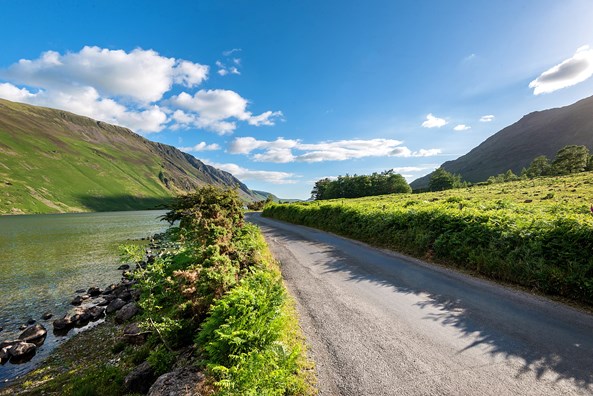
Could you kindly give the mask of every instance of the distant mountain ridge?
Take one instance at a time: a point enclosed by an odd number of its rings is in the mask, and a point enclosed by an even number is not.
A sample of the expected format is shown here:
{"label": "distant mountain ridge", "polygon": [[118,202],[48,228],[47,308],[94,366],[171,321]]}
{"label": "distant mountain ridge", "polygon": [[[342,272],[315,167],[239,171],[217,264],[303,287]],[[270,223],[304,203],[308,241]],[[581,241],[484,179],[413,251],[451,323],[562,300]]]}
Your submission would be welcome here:
{"label": "distant mountain ridge", "polygon": [[257,195],[231,174],[205,164],[194,157],[171,146],[150,141],[128,129],[59,110],[12,102],[0,98],[0,214],[15,213],[40,213],[146,209],[166,202],[175,195],[192,191],[199,186],[210,184],[226,187],[238,187],[241,196],[247,200],[257,199]]}
{"label": "distant mountain ridge", "polygon": [[[546,155],[549,159],[553,159],[558,150],[567,145],[583,145],[593,151],[593,95],[568,106],[533,112],[523,117],[517,122],[505,128],[491,136],[468,153],[455,160],[443,163],[442,167],[447,171],[461,175],[464,180],[471,182],[485,181],[488,177],[502,173],[510,169],[516,174],[520,173],[523,167],[527,168],[534,158],[541,155]],[[426,188],[430,180],[430,174],[413,181],[410,185],[414,189]]]}

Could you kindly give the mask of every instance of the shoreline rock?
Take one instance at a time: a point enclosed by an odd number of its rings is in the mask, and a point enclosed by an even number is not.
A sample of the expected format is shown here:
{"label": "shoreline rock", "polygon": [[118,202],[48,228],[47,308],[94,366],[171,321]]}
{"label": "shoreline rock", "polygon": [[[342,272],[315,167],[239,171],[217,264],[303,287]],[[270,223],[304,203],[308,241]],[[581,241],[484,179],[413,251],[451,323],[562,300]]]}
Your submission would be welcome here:
{"label": "shoreline rock", "polygon": [[28,343],[32,343],[38,346],[42,345],[45,340],[47,334],[47,330],[43,325],[39,324],[34,325],[30,326],[21,333],[18,338],[23,341]]}
{"label": "shoreline rock", "polygon": [[[140,291],[132,288],[137,283],[133,278],[134,270],[130,270],[130,264],[123,264],[118,269],[123,270],[122,279],[119,283],[112,284],[103,289],[97,286],[92,286],[87,289],[76,289],[77,294],[69,303],[75,307],[62,316],[55,319],[51,322],[54,334],[59,337],[65,336],[74,328],[80,328],[114,313],[114,322],[119,325],[126,323],[141,310],[136,303],[140,298]],[[33,318],[29,318],[26,324],[22,324],[19,328],[22,332],[17,340],[7,340],[0,342],[0,365],[8,362],[16,364],[27,362],[35,356],[38,347],[44,343],[47,335],[47,329]],[[137,324],[130,324],[124,329],[122,339],[126,342],[137,345],[144,343],[151,331],[142,331]],[[160,236],[156,234],[154,238],[150,238],[151,244],[146,250],[143,262],[136,264],[137,268],[145,267],[147,263],[154,262],[155,256],[152,249],[162,249],[154,240]],[[54,317],[54,313],[48,311],[41,315],[42,320],[48,321]],[[0,325],[0,331],[5,329]],[[148,391],[148,387],[144,392]]]}

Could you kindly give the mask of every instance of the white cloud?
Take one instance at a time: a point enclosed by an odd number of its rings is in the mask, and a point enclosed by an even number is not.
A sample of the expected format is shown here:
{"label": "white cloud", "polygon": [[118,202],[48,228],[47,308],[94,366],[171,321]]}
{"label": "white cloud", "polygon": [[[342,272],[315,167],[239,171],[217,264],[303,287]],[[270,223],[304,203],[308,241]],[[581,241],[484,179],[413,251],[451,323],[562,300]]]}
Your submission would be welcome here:
{"label": "white cloud", "polygon": [[206,66],[194,63],[187,61],[183,60],[179,61],[175,69],[174,79],[175,83],[183,85],[187,87],[193,87],[198,85],[207,78],[207,75],[209,70],[208,66]]}
{"label": "white cloud", "polygon": [[194,146],[188,147],[178,147],[179,150],[185,152],[196,152],[209,151],[213,151],[220,150],[220,146],[217,144],[206,144],[208,143],[202,141]]}
{"label": "white cloud", "polygon": [[179,124],[184,125],[190,124],[194,122],[195,122],[195,117],[182,111],[183,110],[175,110],[171,118]]}
{"label": "white cloud", "polygon": [[436,168],[436,166],[434,165],[428,165],[426,166],[421,166],[417,167],[413,166],[399,167],[392,168],[392,169],[395,173],[414,172],[419,172],[430,169],[431,170]]}
{"label": "white cloud", "polygon": [[205,160],[203,162],[214,167],[230,173],[241,180],[253,180],[262,181],[274,184],[293,184],[297,182],[293,177],[296,177],[294,173],[272,171],[252,170],[241,167],[239,165],[231,163],[216,163]]}
{"label": "white cloud", "polygon": [[443,151],[440,149],[420,149],[419,151],[413,152],[411,156],[416,157],[430,157],[438,155]]}
{"label": "white cloud", "polygon": [[462,62],[465,63],[470,62],[476,59],[477,57],[478,56],[474,53],[473,53],[463,58]]}
{"label": "white cloud", "polygon": [[30,91],[25,88],[20,89],[17,87],[9,83],[0,83],[0,97],[8,100],[20,102],[26,102],[35,98],[38,94],[31,93]]}
{"label": "white cloud", "polygon": [[238,67],[241,66],[241,58],[229,57],[234,53],[241,51],[240,49],[234,49],[223,52],[223,56],[227,58],[224,62],[218,59],[215,63],[218,69],[217,73],[222,76],[225,76],[229,74],[240,75],[241,73]]}
{"label": "white cloud", "polygon": [[448,123],[445,119],[436,117],[431,113],[426,116],[426,120],[422,123],[422,127],[427,128],[439,128],[447,124]]}
{"label": "white cloud", "polygon": [[309,162],[338,161],[370,157],[386,157],[390,156],[409,157],[422,157],[440,154],[441,149],[434,149],[413,151],[402,145],[402,141],[387,139],[353,140],[330,141],[313,144],[306,144],[298,140],[279,138],[273,141],[258,140],[252,137],[240,137],[235,139],[229,144],[228,152],[234,154],[241,154],[248,155],[255,151],[264,151],[252,155],[251,158],[256,161],[281,163],[296,162]]}
{"label": "white cloud", "polygon": [[224,56],[229,56],[233,54],[234,53],[240,52],[243,50],[239,48],[233,48],[233,49],[225,51],[223,53]]}
{"label": "white cloud", "polygon": [[495,118],[495,116],[493,115],[484,115],[478,120],[481,122],[492,122]]}
{"label": "white cloud", "polygon": [[459,124],[452,128],[456,131],[465,131],[471,129],[471,126],[470,126],[463,124]]}
{"label": "white cloud", "polygon": [[124,126],[136,131],[157,132],[163,129],[167,120],[167,116],[164,110],[157,105],[147,106],[137,109],[130,109],[109,98],[102,98],[93,87],[78,87],[60,91],[40,91],[36,93],[32,93],[25,88],[20,89],[9,83],[0,84],[0,96],[9,100],[18,101],[43,106],[61,109],[110,123]]}
{"label": "white cloud", "polygon": [[169,102],[180,108],[194,113],[192,121],[186,123],[190,123],[199,128],[209,129],[222,135],[232,133],[236,128],[235,120],[245,121],[251,125],[257,126],[266,125],[274,125],[275,120],[282,117],[282,113],[278,111],[274,112],[268,111],[256,116],[246,110],[248,101],[234,91],[217,89],[218,90],[201,90],[195,93],[193,96],[185,92],[171,98]]}
{"label": "white cloud", "polygon": [[[195,93],[183,92],[177,96],[167,97],[175,85],[193,89],[207,79],[210,67],[186,60],[161,56],[154,50],[136,49],[130,52],[85,46],[78,52],[59,53],[54,51],[46,51],[34,60],[22,59],[5,69],[0,69],[0,97],[11,100],[61,109],[130,128],[139,132],[158,132],[167,127],[173,129],[193,127],[212,130],[220,134],[231,133],[237,128],[237,122],[241,121],[254,126],[271,125],[283,116],[280,111],[266,111],[256,116],[247,110],[248,101],[235,92],[227,90],[201,90]],[[234,57],[229,72],[237,74],[240,59]],[[238,52],[235,48],[230,53]]]}
{"label": "white cloud", "polygon": [[257,116],[253,116],[250,112],[247,121],[250,125],[257,126],[265,125],[266,126],[271,126],[275,125],[275,120],[280,119],[278,120],[283,120],[283,113],[280,111],[267,111]]}
{"label": "white cloud", "polygon": [[589,79],[593,74],[593,49],[587,45],[577,49],[575,53],[571,58],[567,59],[547,70],[534,80],[530,82],[529,87],[534,89],[533,94],[536,95],[553,92],[557,90],[575,85]]}
{"label": "white cloud", "polygon": [[0,76],[12,82],[52,90],[60,90],[76,87],[86,86],[95,88],[101,96],[116,97],[120,96],[144,103],[159,101],[175,82],[190,87],[197,85],[207,78],[208,67],[187,61],[164,57],[152,50],[136,49],[128,53],[122,50],[112,50],[86,46],[79,52],[70,52],[63,55],[53,51],[44,52],[38,59],[31,60],[23,59],[1,72]]}

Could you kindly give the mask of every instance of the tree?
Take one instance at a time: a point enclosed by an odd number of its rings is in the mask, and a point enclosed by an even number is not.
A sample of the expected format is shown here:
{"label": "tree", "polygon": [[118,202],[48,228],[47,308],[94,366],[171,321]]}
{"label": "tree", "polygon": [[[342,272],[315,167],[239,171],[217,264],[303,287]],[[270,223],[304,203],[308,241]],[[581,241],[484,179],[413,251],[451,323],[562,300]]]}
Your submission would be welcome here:
{"label": "tree", "polygon": [[389,170],[381,173],[382,179],[381,177],[382,182],[380,186],[376,190],[377,195],[399,193],[411,193],[412,189],[411,188],[403,176],[394,172],[393,170]]}
{"label": "tree", "polygon": [[311,192],[312,198],[315,200],[327,199],[326,196],[328,187],[331,182],[332,181],[328,178],[324,178],[324,179],[319,180],[315,183],[312,191]]}
{"label": "tree", "polygon": [[551,166],[548,159],[544,154],[533,159],[530,165],[526,170],[526,174],[529,178],[533,178],[542,176],[549,175],[551,171]]}
{"label": "tree", "polygon": [[504,175],[504,181],[507,182],[511,181],[515,181],[519,179],[519,177],[513,173],[511,169],[509,169]]}
{"label": "tree", "polygon": [[593,155],[590,155],[588,158],[587,166],[585,170],[588,171],[593,171]]}
{"label": "tree", "polygon": [[440,166],[437,170],[435,170],[431,176],[429,184],[429,189],[432,191],[438,191],[462,187],[463,184],[461,180],[461,176],[453,174],[447,171]]}
{"label": "tree", "polygon": [[552,169],[555,174],[560,175],[583,172],[587,166],[589,155],[589,150],[584,146],[568,145],[558,151],[552,165]]}

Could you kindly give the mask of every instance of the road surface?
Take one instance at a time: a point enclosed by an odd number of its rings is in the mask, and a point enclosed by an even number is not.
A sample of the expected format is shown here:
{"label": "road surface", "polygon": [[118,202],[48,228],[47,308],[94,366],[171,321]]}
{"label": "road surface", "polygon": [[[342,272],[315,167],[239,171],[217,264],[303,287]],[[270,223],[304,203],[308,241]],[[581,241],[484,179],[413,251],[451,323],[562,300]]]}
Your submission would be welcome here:
{"label": "road surface", "polygon": [[273,254],[281,263],[282,272],[289,289],[296,299],[303,329],[310,345],[310,353],[317,366],[320,395],[554,395],[593,395],[593,316],[547,300],[516,291],[403,256],[369,247],[363,244],[320,231],[264,218],[254,213],[247,218],[260,226]]}

